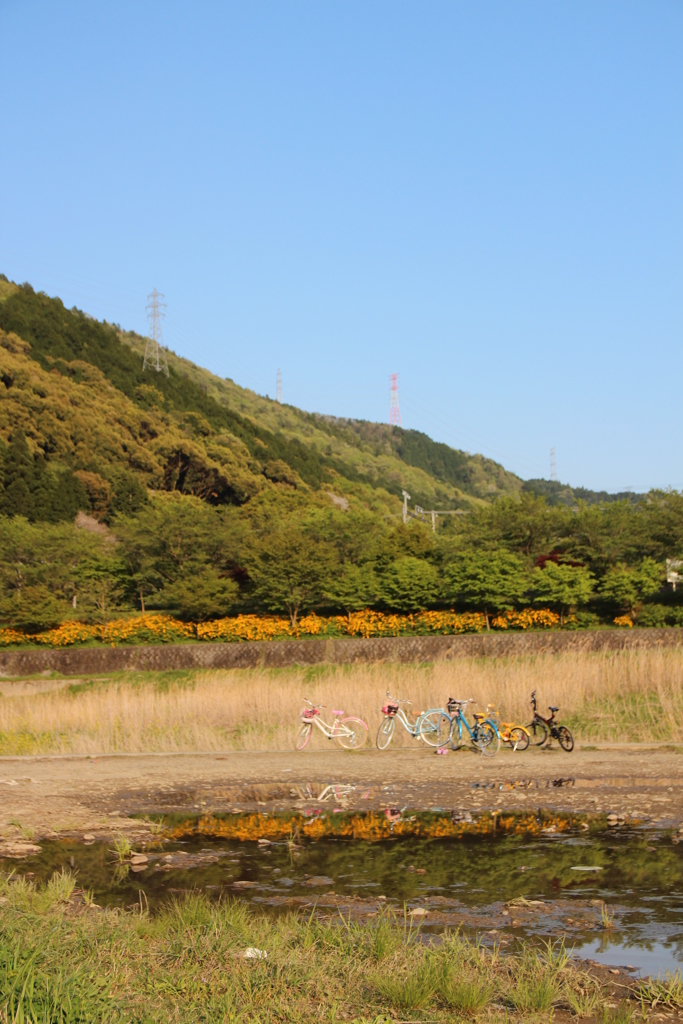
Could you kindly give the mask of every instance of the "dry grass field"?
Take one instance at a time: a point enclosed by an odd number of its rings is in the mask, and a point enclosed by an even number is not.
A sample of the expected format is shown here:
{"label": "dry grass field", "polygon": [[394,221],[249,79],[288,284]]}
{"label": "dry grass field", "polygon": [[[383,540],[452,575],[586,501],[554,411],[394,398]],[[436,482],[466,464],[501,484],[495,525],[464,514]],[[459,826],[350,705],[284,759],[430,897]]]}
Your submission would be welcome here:
{"label": "dry grass field", "polygon": [[[476,699],[478,711],[494,701],[504,718],[526,723],[530,720],[529,694],[536,688],[541,712],[549,703],[560,705],[558,719],[572,727],[579,741],[679,741],[683,739],[683,651],[675,649],[537,656],[500,659],[468,659],[424,665],[322,666],[302,669],[156,673],[129,673],[75,684],[58,691],[27,696],[0,696],[0,754],[145,752],[292,749],[302,696],[366,719],[373,743],[385,693],[411,699],[413,712],[442,705],[449,696]],[[414,744],[403,730],[397,730],[395,743]],[[310,746],[326,747],[327,741],[316,732]]]}

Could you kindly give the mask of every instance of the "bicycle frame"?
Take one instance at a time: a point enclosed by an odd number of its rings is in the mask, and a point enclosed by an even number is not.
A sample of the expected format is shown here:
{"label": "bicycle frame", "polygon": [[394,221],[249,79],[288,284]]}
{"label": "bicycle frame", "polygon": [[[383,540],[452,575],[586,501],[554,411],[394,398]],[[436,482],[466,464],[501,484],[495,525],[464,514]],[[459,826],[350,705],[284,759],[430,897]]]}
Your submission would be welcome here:
{"label": "bicycle frame", "polygon": [[546,719],[538,712],[536,698],[534,690],[531,701],[534,714],[533,717],[532,722],[537,721],[544,724],[552,731],[555,721],[555,710],[551,709],[551,713],[550,717]]}
{"label": "bicycle frame", "polygon": [[419,715],[416,720],[416,722],[411,724],[404,710],[400,707],[391,717],[398,719],[409,734],[414,737],[419,737],[420,726],[423,715]]}
{"label": "bicycle frame", "polygon": [[[471,739],[474,740],[474,729],[471,728],[461,708],[459,708],[455,715],[451,717],[452,723],[457,723],[458,729],[459,740],[462,740],[463,731],[462,730],[463,723]],[[490,722],[496,731],[498,731],[494,723]]]}
{"label": "bicycle frame", "polygon": [[487,718],[492,725],[496,726],[502,742],[506,743],[510,743],[510,734],[513,729],[520,729],[528,735],[528,728],[513,721],[507,722],[500,721],[500,712],[496,710],[495,705],[489,704],[487,707]]}
{"label": "bicycle frame", "polygon": [[316,725],[319,730],[329,739],[333,739],[340,735],[352,736],[352,731],[342,724],[340,715],[335,715],[334,722],[330,724],[324,721],[319,714],[311,714],[306,718],[303,713],[301,716],[301,722],[310,725]]}

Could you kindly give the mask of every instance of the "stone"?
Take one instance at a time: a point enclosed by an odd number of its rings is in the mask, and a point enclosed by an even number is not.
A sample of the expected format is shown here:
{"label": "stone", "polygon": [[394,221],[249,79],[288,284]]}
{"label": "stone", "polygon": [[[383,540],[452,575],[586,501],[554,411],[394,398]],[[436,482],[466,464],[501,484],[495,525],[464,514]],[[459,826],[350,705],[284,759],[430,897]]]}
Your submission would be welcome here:
{"label": "stone", "polygon": [[91,833],[87,833],[83,835],[83,840],[86,842],[94,842],[96,837],[92,834]]}
{"label": "stone", "polygon": [[130,859],[132,865],[143,865],[148,863],[149,859],[147,855],[140,853],[133,853]]}
{"label": "stone", "polygon": [[410,910],[409,915],[415,917],[419,917],[427,915],[429,912],[428,910],[422,907],[417,907]]}
{"label": "stone", "polygon": [[319,887],[333,885],[335,881],[330,877],[320,875],[322,876],[313,876],[308,878],[303,884],[310,887]]}
{"label": "stone", "polygon": [[33,843],[21,841],[9,842],[0,846],[0,855],[12,858],[21,858],[37,854],[41,852],[41,847]]}

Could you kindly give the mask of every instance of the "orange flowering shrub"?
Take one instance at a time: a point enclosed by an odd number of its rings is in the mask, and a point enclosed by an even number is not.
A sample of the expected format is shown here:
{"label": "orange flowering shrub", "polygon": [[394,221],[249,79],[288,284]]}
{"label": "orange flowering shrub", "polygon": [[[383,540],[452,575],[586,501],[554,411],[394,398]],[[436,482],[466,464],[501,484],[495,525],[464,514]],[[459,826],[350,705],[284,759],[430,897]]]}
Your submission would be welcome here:
{"label": "orange flowering shrub", "polygon": [[[288,618],[269,615],[241,615],[198,624],[182,622],[164,614],[147,614],[96,625],[70,621],[39,634],[25,634],[13,629],[0,629],[0,647],[36,645],[58,648],[78,644],[147,644],[198,641],[240,642],[281,640],[290,638],[355,636],[364,638],[395,636],[447,635],[482,632],[486,628],[485,615],[479,612],[457,613],[453,611],[425,611],[412,614],[389,614],[368,609],[346,616],[321,617],[313,613],[303,616],[293,628]],[[558,628],[560,616],[549,610],[526,609],[520,612],[507,612],[492,619],[493,629]]]}
{"label": "orange flowering shrub", "polygon": [[630,628],[633,627],[633,621],[630,615],[623,615],[615,618],[613,623],[619,627],[626,627]]}
{"label": "orange flowering shrub", "polygon": [[528,608],[521,611],[510,611],[499,614],[492,621],[492,626],[497,629],[506,629],[511,628],[524,630],[538,628],[557,628],[560,623],[560,615],[548,609],[534,609]]}
{"label": "orange flowering shrub", "polygon": [[54,647],[62,647],[93,642],[111,645],[134,643],[166,643],[196,638],[196,630],[194,625],[181,622],[165,615],[151,614],[128,619],[115,620],[104,624],[88,624],[77,622],[66,622],[55,628],[38,634],[26,634],[10,629],[0,630],[0,646],[5,646],[26,644]]}

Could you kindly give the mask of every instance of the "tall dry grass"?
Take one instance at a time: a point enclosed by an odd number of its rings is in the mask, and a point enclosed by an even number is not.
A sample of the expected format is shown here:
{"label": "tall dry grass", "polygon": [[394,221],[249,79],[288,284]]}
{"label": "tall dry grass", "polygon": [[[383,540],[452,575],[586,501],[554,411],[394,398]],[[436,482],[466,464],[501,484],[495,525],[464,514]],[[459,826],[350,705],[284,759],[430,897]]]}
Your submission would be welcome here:
{"label": "tall dry grass", "polygon": [[[0,754],[283,749],[292,749],[302,696],[366,719],[373,741],[386,691],[412,700],[412,713],[443,704],[448,697],[475,698],[481,711],[492,700],[505,718],[525,723],[530,719],[529,694],[536,689],[541,713],[549,703],[560,705],[559,719],[572,727],[579,740],[683,740],[683,652],[676,649],[596,653],[572,653],[501,659],[463,659],[424,666],[413,665],[321,666],[309,669],[220,671],[170,674],[134,674],[34,696],[0,697]],[[397,730],[397,741],[406,745],[415,742],[402,730]],[[314,744],[324,748],[328,741],[314,731]]]}

